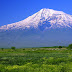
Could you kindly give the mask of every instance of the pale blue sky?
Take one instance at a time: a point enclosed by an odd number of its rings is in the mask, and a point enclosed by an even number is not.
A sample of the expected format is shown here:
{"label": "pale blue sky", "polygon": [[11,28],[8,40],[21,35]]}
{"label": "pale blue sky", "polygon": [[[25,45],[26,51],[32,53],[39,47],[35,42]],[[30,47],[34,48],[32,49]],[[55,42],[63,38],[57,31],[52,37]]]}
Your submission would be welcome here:
{"label": "pale blue sky", "polygon": [[62,11],[71,15],[72,15],[72,0],[0,0],[0,26],[12,23],[23,20],[24,19],[33,14],[37,12],[41,9],[44,8],[48,8],[60,11]]}

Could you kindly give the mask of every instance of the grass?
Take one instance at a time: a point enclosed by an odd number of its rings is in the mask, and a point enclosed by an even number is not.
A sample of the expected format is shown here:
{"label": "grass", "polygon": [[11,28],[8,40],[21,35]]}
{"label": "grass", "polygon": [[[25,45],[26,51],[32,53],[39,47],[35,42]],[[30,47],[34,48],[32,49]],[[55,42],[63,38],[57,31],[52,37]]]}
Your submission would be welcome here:
{"label": "grass", "polygon": [[68,50],[65,48],[60,49],[56,48],[24,48],[22,49],[14,49],[16,50],[8,49],[2,49],[4,50],[0,49],[0,72],[72,72],[72,50]]}

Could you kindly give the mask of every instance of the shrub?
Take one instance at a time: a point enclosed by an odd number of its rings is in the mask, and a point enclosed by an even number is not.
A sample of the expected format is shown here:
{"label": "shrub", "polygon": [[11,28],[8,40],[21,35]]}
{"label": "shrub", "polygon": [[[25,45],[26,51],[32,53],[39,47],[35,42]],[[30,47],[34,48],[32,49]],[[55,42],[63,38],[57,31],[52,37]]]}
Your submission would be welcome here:
{"label": "shrub", "polygon": [[13,50],[17,49],[15,47],[11,47],[12,51]]}
{"label": "shrub", "polygon": [[23,50],[25,50],[24,48]]}
{"label": "shrub", "polygon": [[1,48],[1,50],[4,50],[4,48]]}
{"label": "shrub", "polygon": [[62,48],[62,46],[60,46],[57,48]]}
{"label": "shrub", "polygon": [[71,49],[72,49],[72,44],[69,44],[68,48]]}

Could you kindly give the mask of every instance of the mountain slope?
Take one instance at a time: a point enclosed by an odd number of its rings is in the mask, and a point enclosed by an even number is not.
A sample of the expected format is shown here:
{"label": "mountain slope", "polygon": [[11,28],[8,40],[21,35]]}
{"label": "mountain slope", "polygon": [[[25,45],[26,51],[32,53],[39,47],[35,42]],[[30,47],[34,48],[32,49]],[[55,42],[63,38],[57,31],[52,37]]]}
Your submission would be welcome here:
{"label": "mountain slope", "polygon": [[[11,29],[22,29],[29,28],[27,29],[31,28],[35,28],[35,29],[39,27],[37,26],[41,26],[45,24],[46,26],[45,28],[64,28],[69,27],[67,28],[72,28],[72,16],[65,13],[61,11],[58,11],[50,9],[44,9],[46,8],[42,9],[38,12],[34,14],[31,16],[30,16],[24,20],[14,23],[6,25],[0,27],[0,29],[8,30]],[[46,24],[47,24],[48,25],[46,25]]]}
{"label": "mountain slope", "polygon": [[72,43],[72,16],[65,13],[61,11],[58,11],[50,9],[44,9],[46,8],[42,9],[38,12],[21,21],[14,23],[5,25],[0,27],[0,47],[9,47],[14,46],[19,48],[22,47],[33,47],[52,46],[61,45],[65,45],[65,46],[71,43]]}

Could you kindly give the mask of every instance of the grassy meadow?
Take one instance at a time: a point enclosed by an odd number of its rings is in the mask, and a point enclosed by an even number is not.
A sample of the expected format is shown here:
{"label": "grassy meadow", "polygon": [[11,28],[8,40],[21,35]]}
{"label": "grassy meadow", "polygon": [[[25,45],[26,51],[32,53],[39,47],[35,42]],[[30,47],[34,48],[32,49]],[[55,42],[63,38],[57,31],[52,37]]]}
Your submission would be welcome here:
{"label": "grassy meadow", "polygon": [[72,72],[72,50],[69,50],[65,48],[60,48],[62,49],[56,48],[23,48],[19,49],[0,49],[0,72]]}

